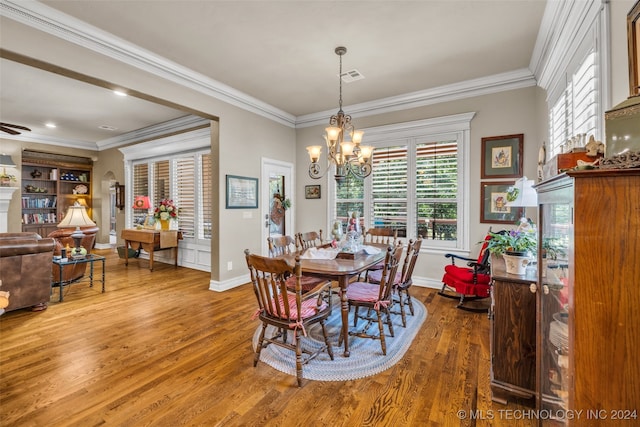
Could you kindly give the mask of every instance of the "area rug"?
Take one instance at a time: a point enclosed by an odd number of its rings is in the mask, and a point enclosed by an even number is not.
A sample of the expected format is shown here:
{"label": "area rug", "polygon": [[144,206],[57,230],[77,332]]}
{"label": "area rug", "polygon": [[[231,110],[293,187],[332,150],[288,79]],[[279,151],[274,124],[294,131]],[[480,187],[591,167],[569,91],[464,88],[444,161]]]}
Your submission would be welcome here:
{"label": "area rug", "polygon": [[[327,381],[342,381],[356,379],[374,375],[389,368],[401,360],[427,317],[427,310],[421,302],[413,299],[414,315],[407,314],[407,328],[402,327],[401,315],[392,315],[393,325],[395,336],[391,338],[385,325],[387,353],[386,357],[382,353],[380,341],[366,338],[349,336],[350,357],[343,357],[344,346],[338,346],[338,340],[342,322],[341,321],[340,300],[334,299],[332,312],[326,323],[328,335],[333,347],[334,359],[332,361],[326,352],[321,353],[307,364],[303,366],[303,378],[312,380]],[[282,372],[295,376],[295,352],[272,344],[262,350],[259,363],[265,363]],[[321,346],[324,342],[320,325],[316,324],[307,329],[307,337],[303,337],[302,346],[313,351]],[[260,324],[253,337],[253,348],[255,352],[262,326]],[[266,336],[271,336],[276,332],[275,328],[267,326]],[[353,308],[349,313],[349,326],[353,326]],[[370,327],[377,333],[378,329],[377,322]],[[359,320],[358,326],[363,327],[364,320]],[[394,308],[399,309],[398,304]]]}

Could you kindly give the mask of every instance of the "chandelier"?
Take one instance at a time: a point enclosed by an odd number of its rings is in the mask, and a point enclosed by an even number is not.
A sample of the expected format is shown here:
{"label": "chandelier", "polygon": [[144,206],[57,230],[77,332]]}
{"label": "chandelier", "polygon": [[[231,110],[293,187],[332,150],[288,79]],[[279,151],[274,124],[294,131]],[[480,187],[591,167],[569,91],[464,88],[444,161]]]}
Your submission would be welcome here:
{"label": "chandelier", "polygon": [[309,176],[314,179],[319,179],[335,164],[335,178],[337,182],[343,181],[350,174],[359,179],[363,179],[370,175],[372,170],[371,160],[373,147],[360,145],[364,131],[355,130],[351,120],[351,116],[343,113],[342,106],[342,57],[348,50],[344,47],[335,47],[335,53],[340,57],[340,68],[339,77],[340,81],[339,92],[339,111],[329,119],[330,126],[325,129],[326,133],[324,137],[328,151],[327,160],[327,167],[323,172],[318,162],[323,148],[319,145],[306,147],[310,157]]}

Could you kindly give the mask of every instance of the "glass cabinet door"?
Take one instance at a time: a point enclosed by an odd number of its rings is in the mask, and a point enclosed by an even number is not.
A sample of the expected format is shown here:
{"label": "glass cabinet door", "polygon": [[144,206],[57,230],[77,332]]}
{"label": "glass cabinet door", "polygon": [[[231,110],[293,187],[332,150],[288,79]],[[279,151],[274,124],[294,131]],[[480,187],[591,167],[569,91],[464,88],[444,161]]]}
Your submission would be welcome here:
{"label": "glass cabinet door", "polygon": [[561,191],[549,194],[545,204],[545,195],[541,196],[540,222],[539,281],[541,285],[538,297],[539,317],[538,345],[539,351],[538,391],[539,406],[549,417],[542,422],[546,425],[563,425],[567,422],[563,415],[568,408],[568,400],[570,387],[569,382],[570,323],[572,318],[569,311],[569,297],[571,292],[570,267],[573,244],[573,205],[570,191]]}

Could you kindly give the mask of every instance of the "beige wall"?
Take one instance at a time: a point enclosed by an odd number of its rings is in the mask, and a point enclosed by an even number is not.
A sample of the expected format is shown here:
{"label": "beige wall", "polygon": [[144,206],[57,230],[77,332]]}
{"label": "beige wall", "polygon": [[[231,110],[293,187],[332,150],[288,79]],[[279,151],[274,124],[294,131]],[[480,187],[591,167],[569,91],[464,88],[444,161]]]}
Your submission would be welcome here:
{"label": "beige wall", "polygon": [[[259,177],[262,156],[296,163],[296,192],[295,211],[297,228],[301,230],[323,227],[328,223],[326,197],[319,200],[304,200],[304,185],[319,183],[310,179],[307,173],[308,161],[305,146],[319,143],[323,126],[294,130],[238,108],[207,95],[160,78],[6,19],[2,19],[3,48],[86,74],[214,116],[219,118],[219,133],[214,132],[212,146],[217,161],[214,187],[219,208],[213,214],[220,224],[212,246],[212,281],[224,284],[246,274],[242,250],[247,248],[258,253],[261,246],[261,228],[260,209],[251,211],[251,218],[244,219],[241,210],[224,210],[224,176],[230,174]],[[477,113],[471,124],[471,195],[468,201],[471,208],[471,242],[479,241],[490,225],[479,223],[480,183],[480,141],[482,137],[518,133],[525,134],[524,171],[528,177],[535,177],[538,147],[547,137],[545,95],[541,89],[533,87],[364,118],[353,118],[358,127],[364,128],[473,111]],[[626,15],[634,1],[613,0],[611,4],[611,82],[611,101],[613,106],[628,96],[628,78],[626,36]],[[116,149],[98,153],[93,176],[100,178],[113,177],[117,180],[124,181],[122,157]],[[427,254],[421,261],[415,275],[438,280],[442,271],[442,254]],[[2,140],[2,151],[13,155],[26,146],[53,152],[53,147]],[[9,214],[9,231],[20,230],[20,207],[18,198],[12,201]],[[92,156],[95,152],[55,148],[55,152]],[[99,218],[100,195],[94,187],[94,205]],[[229,261],[233,262],[234,270],[220,269]],[[104,244],[104,230],[98,239]],[[472,253],[477,252],[477,247],[472,246]],[[117,221],[124,220],[121,213]],[[327,184],[322,181],[323,191]]]}
{"label": "beige wall", "polygon": [[[476,112],[475,116],[471,122],[470,155],[470,196],[468,200],[470,211],[470,231],[471,255],[475,256],[480,248],[474,243],[482,240],[490,225],[495,230],[504,228],[504,225],[480,223],[480,213],[481,139],[485,137],[524,133],[524,149],[523,166],[525,175],[534,179],[537,165],[538,150],[541,140],[536,114],[539,109],[537,105],[540,89],[535,87],[522,89],[482,96],[409,110],[364,118],[353,118],[354,122],[359,129],[388,124],[406,122],[469,112]],[[326,192],[329,177],[318,180],[311,179],[308,175],[309,160],[305,147],[312,144],[316,145],[321,142],[320,137],[325,126],[316,127],[298,130],[297,135],[297,194],[303,194],[304,185],[321,183],[323,195],[321,200],[311,200],[299,199],[296,214],[296,223],[300,231],[322,228],[326,229],[329,221]],[[420,258],[415,272],[417,276],[438,281],[442,275],[445,259],[441,251],[426,251]],[[528,214],[535,215],[535,209]],[[366,143],[366,130],[364,139]]]}

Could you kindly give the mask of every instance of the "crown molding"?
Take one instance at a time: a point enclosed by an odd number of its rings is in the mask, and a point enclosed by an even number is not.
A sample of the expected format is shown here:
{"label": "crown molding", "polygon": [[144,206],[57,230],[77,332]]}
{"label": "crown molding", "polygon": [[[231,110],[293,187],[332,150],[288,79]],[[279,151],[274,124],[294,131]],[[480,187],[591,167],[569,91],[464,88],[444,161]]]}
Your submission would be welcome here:
{"label": "crown molding", "polygon": [[206,129],[199,129],[188,132],[170,136],[125,147],[118,149],[124,154],[124,161],[128,161],[160,156],[176,154],[176,144],[180,145],[180,152],[186,152],[201,149],[210,149],[210,131],[207,127]]}
{"label": "crown molding", "polygon": [[587,35],[593,24],[609,0],[566,0],[561,2],[555,1],[548,1],[546,6],[529,67],[538,81],[538,85],[547,91],[551,90],[553,86],[567,67],[567,63],[571,60],[572,55]]}
{"label": "crown molding", "polygon": [[[97,28],[34,0],[0,0],[0,14],[24,24],[165,79],[208,95],[227,103],[262,116],[289,127],[300,128],[323,124],[336,111],[325,111],[296,117],[222,83],[189,69]],[[409,109],[483,95],[533,86],[537,84],[534,74],[527,68],[480,78],[345,107],[352,117],[362,117]],[[117,142],[108,140],[104,143],[98,143],[100,149],[115,146]]]}
{"label": "crown molding", "polygon": [[96,143],[88,141],[57,138],[45,135],[30,133],[27,135],[2,135],[1,139],[7,139],[26,142],[65,147],[76,149],[83,149],[97,151],[98,149]]}
{"label": "crown molding", "polygon": [[124,40],[34,0],[22,1],[0,0],[0,14],[16,21],[54,36],[173,82],[198,91],[235,106],[291,127],[295,127],[295,116],[281,110],[222,83],[194,71]]}
{"label": "crown molding", "polygon": [[174,134],[197,128],[207,127],[207,132],[209,132],[210,120],[196,116],[186,116],[150,126],[108,139],[96,142],[98,151],[104,150],[158,138],[170,134]]}
{"label": "crown molding", "polygon": [[[537,85],[533,75],[527,68],[451,84],[425,90],[377,100],[372,102],[356,104],[343,107],[352,117],[362,117],[409,109],[467,98],[495,93],[503,91],[518,89]],[[324,124],[331,115],[335,114],[335,109],[296,117],[296,127],[301,128]]]}

